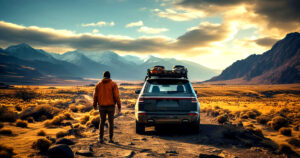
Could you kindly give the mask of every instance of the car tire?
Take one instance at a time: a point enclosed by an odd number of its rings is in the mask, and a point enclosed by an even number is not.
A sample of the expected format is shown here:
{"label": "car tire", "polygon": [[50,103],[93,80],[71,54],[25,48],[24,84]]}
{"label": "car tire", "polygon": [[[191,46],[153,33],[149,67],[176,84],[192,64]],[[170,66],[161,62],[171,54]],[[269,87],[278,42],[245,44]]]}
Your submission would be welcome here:
{"label": "car tire", "polygon": [[199,133],[200,121],[196,121],[198,122],[193,123],[191,126],[192,133],[196,133],[195,134]]}
{"label": "car tire", "polygon": [[136,133],[139,134],[144,134],[145,132],[145,125],[137,122],[136,120]]}

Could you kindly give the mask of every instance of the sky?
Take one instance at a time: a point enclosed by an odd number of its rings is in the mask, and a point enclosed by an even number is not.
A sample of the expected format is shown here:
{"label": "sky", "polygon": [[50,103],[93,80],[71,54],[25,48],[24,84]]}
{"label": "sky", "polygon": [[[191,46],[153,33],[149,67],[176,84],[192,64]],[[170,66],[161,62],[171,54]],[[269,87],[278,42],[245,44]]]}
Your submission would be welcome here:
{"label": "sky", "polygon": [[87,52],[96,52],[113,51],[121,55],[133,54],[142,57],[150,55],[183,60],[189,60],[213,69],[223,69],[230,65],[237,60],[243,59],[252,54],[261,54],[270,49],[275,42],[283,38],[288,33],[300,31],[300,0],[295,0],[0,0],[0,47],[5,48],[11,45],[26,43],[35,48],[43,49],[48,52],[59,53],[76,50]]}

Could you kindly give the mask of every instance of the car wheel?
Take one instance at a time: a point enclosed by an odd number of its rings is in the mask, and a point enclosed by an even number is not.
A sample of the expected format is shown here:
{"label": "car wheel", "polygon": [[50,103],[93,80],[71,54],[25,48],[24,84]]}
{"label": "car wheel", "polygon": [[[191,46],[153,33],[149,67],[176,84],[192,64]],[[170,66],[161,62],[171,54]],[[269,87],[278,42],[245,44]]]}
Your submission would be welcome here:
{"label": "car wheel", "polygon": [[137,122],[136,120],[136,133],[139,134],[144,134],[145,132],[145,125]]}

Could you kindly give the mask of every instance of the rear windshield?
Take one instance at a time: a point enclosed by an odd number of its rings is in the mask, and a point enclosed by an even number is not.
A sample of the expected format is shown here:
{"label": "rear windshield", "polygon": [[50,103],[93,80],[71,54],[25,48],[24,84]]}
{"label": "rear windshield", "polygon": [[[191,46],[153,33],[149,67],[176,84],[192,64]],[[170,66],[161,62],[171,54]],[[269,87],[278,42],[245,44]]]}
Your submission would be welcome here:
{"label": "rear windshield", "polygon": [[148,80],[146,85],[145,88],[144,93],[153,94],[191,94],[192,92],[191,87],[188,81],[186,80]]}

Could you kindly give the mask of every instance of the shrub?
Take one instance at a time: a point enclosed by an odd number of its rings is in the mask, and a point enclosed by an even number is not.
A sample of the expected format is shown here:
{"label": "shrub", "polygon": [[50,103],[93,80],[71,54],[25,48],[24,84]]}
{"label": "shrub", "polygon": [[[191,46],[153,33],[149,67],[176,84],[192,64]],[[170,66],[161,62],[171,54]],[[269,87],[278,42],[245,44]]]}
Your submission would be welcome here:
{"label": "shrub", "polygon": [[0,144],[0,157],[3,158],[12,158],[14,154],[13,152],[13,148],[5,146],[5,145]]}
{"label": "shrub", "polygon": [[256,117],[256,121],[261,124],[266,124],[270,119],[266,116],[263,115],[261,116]]}
{"label": "shrub", "polygon": [[241,117],[243,119],[248,119],[248,115],[246,114],[242,114]]}
{"label": "shrub", "polygon": [[47,152],[49,148],[52,143],[51,141],[45,138],[39,138],[39,139],[34,142],[33,141],[32,147],[33,149],[37,149],[38,150],[42,153],[43,153]]}
{"label": "shrub", "polygon": [[0,129],[4,127],[4,124],[0,122]]}
{"label": "shrub", "polygon": [[78,112],[78,108],[77,108],[76,104],[71,104],[69,107],[71,111],[76,112]]}
{"label": "shrub", "polygon": [[27,128],[28,124],[28,122],[24,120],[20,120],[20,119],[16,121],[16,126],[18,127]]}
{"label": "shrub", "polygon": [[290,128],[283,127],[279,129],[279,132],[283,135],[287,136],[291,136],[292,132]]}
{"label": "shrub", "polygon": [[0,131],[0,135],[12,135],[12,131],[9,129],[1,129]]}
{"label": "shrub", "polygon": [[68,108],[69,104],[69,102],[67,101],[58,101],[51,104],[53,105],[51,106],[56,107],[62,109]]}
{"label": "shrub", "polygon": [[67,118],[64,114],[59,114],[61,115],[56,116],[51,120],[44,121],[46,122],[44,124],[46,127],[57,126],[61,125],[63,121]]}
{"label": "shrub", "polygon": [[16,105],[15,108],[17,111],[22,111],[22,109],[20,105]]}
{"label": "shrub", "polygon": [[221,115],[217,117],[217,119],[218,123],[222,124],[228,121],[228,116],[226,115]]}
{"label": "shrub", "polygon": [[46,136],[46,132],[44,130],[40,130],[37,134],[39,136]]}
{"label": "shrub", "polygon": [[17,90],[15,93],[15,97],[23,100],[24,101],[29,101],[39,96],[38,93],[37,93],[34,91],[30,89],[20,89],[22,90]]}
{"label": "shrub", "polygon": [[56,133],[56,138],[59,138],[64,137],[68,135],[68,132],[64,131],[59,131],[61,132]]}
{"label": "shrub", "polygon": [[80,123],[82,124],[86,124],[89,120],[90,116],[89,118],[89,115],[84,115],[84,116],[80,118]]}
{"label": "shrub", "polygon": [[288,120],[285,118],[281,116],[277,116],[273,118],[271,124],[271,128],[275,129],[276,130],[281,129],[279,128],[284,127],[288,126]]}
{"label": "shrub", "polygon": [[288,144],[280,144],[279,146],[279,150],[283,153],[287,155],[295,154],[294,153],[294,152]]}
{"label": "shrub", "polygon": [[29,123],[33,123],[34,122],[34,118],[32,117],[28,117],[27,120]]}
{"label": "shrub", "polygon": [[71,113],[67,112],[66,112],[63,114],[66,120],[73,120],[73,116],[72,118]]}
{"label": "shrub", "polygon": [[246,127],[247,130],[258,136],[263,137],[264,137],[264,136],[261,129],[248,127],[247,129]]}
{"label": "shrub", "polygon": [[17,118],[17,113],[10,110],[6,107],[4,106],[0,106],[0,121],[3,122],[15,122]]}
{"label": "shrub", "polygon": [[296,138],[291,138],[287,140],[288,143],[299,148],[300,146],[300,140]]}
{"label": "shrub", "polygon": [[246,112],[245,116],[246,114],[248,118],[250,118],[255,119],[256,117],[256,113],[252,111],[247,111],[249,112]]}
{"label": "shrub", "polygon": [[86,105],[79,105],[77,106],[78,110],[78,111],[83,112],[88,112],[92,110],[94,108],[92,106]]}
{"label": "shrub", "polygon": [[90,122],[87,122],[87,125],[90,126],[94,126],[96,128],[100,127],[99,126],[100,120],[100,116],[96,116],[92,118],[88,121]]}
{"label": "shrub", "polygon": [[[59,113],[59,109],[46,104],[44,104],[39,106],[33,107],[31,107],[25,110],[20,114],[20,118],[24,120],[28,118],[28,117],[32,117],[37,121],[42,121],[46,119],[52,119],[53,117],[54,116]],[[43,116],[44,118],[41,117]]]}

